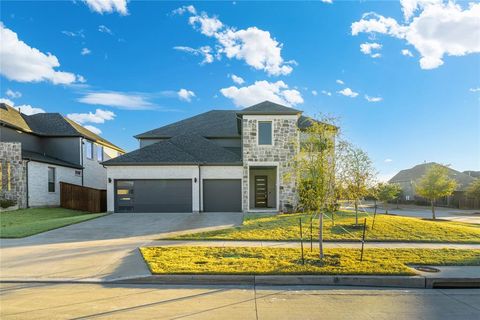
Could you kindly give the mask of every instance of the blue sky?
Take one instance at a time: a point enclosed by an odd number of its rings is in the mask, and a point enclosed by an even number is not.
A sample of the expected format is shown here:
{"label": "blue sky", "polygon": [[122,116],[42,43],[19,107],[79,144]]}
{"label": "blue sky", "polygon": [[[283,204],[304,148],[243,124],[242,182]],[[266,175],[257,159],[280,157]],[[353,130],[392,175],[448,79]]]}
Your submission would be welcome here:
{"label": "blue sky", "polygon": [[479,1],[449,3],[421,0],[372,2],[368,1],[264,2],[126,2],[90,1],[35,2],[1,1],[2,34],[0,96],[25,112],[59,112],[95,130],[100,130],[103,137],[128,150],[136,149],[138,144],[133,135],[212,109],[238,109],[269,98],[302,110],[308,115],[326,114],[338,116],[343,136],[369,153],[382,178],[424,161],[434,161],[450,165],[457,170],[480,170],[480,5]]}

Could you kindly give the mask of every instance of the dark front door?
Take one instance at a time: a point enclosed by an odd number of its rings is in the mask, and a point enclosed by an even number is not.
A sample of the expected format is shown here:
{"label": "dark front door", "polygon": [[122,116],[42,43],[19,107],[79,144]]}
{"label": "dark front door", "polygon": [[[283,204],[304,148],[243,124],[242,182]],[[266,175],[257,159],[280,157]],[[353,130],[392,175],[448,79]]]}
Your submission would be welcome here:
{"label": "dark front door", "polygon": [[203,210],[206,212],[240,212],[242,208],[241,207],[241,179],[203,179]]}
{"label": "dark front door", "polygon": [[267,193],[268,191],[268,187],[267,176],[255,176],[255,207],[258,208],[265,208],[267,207],[268,199]]}

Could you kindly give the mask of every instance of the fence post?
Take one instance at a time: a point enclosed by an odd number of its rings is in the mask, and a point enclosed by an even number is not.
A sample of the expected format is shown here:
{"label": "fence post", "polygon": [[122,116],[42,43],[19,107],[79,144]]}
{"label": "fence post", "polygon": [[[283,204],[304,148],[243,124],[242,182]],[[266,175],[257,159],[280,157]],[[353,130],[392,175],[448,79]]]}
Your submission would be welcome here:
{"label": "fence post", "polygon": [[313,213],[310,217],[310,247],[312,253],[313,251]]}
{"label": "fence post", "polygon": [[366,219],[367,221],[366,217],[364,220],[363,233],[362,237],[361,254],[361,259],[359,260],[363,261],[364,247],[365,240],[366,228]]}
{"label": "fence post", "polygon": [[302,265],[304,264],[304,254],[303,241],[302,224],[301,218],[299,218],[300,234],[301,247],[301,251]]}

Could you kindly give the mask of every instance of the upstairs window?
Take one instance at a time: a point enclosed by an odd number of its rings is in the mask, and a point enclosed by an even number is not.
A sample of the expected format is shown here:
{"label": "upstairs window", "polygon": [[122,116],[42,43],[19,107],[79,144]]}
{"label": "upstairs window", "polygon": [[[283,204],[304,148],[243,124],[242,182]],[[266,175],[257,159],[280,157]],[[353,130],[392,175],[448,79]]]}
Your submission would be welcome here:
{"label": "upstairs window", "polygon": [[272,122],[270,121],[259,121],[258,124],[258,145],[272,145],[273,137],[272,126]]}
{"label": "upstairs window", "polygon": [[48,192],[55,192],[55,168],[52,167],[48,167]]}
{"label": "upstairs window", "polygon": [[93,143],[87,140],[86,142],[85,140],[85,150],[86,158],[89,159],[93,159]]}
{"label": "upstairs window", "polygon": [[104,157],[103,156],[103,146],[99,145],[97,145],[97,161],[99,162],[103,162]]}

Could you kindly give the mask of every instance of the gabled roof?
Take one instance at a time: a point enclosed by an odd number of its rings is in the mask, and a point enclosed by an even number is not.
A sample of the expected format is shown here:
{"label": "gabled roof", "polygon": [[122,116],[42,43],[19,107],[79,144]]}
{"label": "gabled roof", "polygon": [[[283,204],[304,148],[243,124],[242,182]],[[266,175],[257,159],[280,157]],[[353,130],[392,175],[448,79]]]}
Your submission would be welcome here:
{"label": "gabled roof", "polygon": [[5,125],[22,131],[40,136],[55,137],[83,137],[123,153],[124,150],[99,136],[82,126],[58,113],[40,113],[32,115],[26,115],[21,113],[16,109],[4,103],[0,103],[0,122]]}
{"label": "gabled roof", "polygon": [[302,111],[275,103],[268,101],[263,102],[259,103],[250,107],[245,108],[238,112],[238,114],[243,115],[294,115],[301,114]]}
{"label": "gabled roof", "polygon": [[[430,167],[434,165],[439,165],[434,162],[430,162],[417,165],[409,169],[402,170],[389,180],[390,183],[413,182],[417,182],[426,172]],[[468,185],[474,181],[475,179],[466,174],[450,168],[446,167],[448,170],[448,176],[451,178],[456,180],[458,185],[456,190],[459,191],[465,190]]]}
{"label": "gabled roof", "polygon": [[209,138],[221,137],[224,138],[239,138],[240,134],[238,128],[236,110],[212,110],[165,126],[136,135],[135,138],[141,139],[144,138],[168,138],[179,135],[194,134]]}
{"label": "gabled roof", "polygon": [[240,155],[228,150],[209,140],[198,135],[191,134],[189,135],[182,135],[158,142],[103,162],[105,166],[126,165],[194,165],[205,164],[218,165],[222,164],[227,165],[241,165],[242,160]]}

